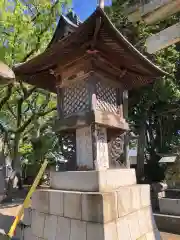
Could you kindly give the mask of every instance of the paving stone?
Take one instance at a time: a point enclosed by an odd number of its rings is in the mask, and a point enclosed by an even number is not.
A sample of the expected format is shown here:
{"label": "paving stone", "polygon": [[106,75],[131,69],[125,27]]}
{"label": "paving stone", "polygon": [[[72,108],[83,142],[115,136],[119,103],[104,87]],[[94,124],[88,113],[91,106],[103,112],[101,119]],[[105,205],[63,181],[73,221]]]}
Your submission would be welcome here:
{"label": "paving stone", "polygon": [[56,240],[62,239],[63,240],[69,240],[70,238],[70,219],[62,217],[58,217],[57,226],[56,236]]}
{"label": "paving stone", "polygon": [[141,198],[140,200],[141,194],[141,185],[135,185],[131,187],[131,197],[132,211],[136,211],[140,209],[141,207]]}
{"label": "paving stone", "polygon": [[64,204],[63,205],[64,198],[63,193],[64,192],[60,191],[53,190],[48,193],[50,194],[49,197],[50,204],[49,209],[49,213],[55,215],[59,216],[63,216],[63,212]]}
{"label": "paving stone", "polygon": [[45,219],[46,215],[44,213],[40,213],[34,210],[32,212],[32,226],[31,224],[32,232],[33,234],[38,237],[43,237],[44,233],[44,229]]}
{"label": "paving stone", "polygon": [[138,212],[133,212],[135,213],[132,213],[127,216],[129,229],[131,237],[131,240],[136,240],[141,236],[140,231],[140,229],[138,219]]}
{"label": "paving stone", "polygon": [[87,223],[79,220],[71,220],[71,227],[70,236],[70,240],[85,240],[87,239],[86,236]]}
{"label": "paving stone", "polygon": [[36,237],[34,236],[33,236],[31,227],[27,227],[23,229],[23,232],[24,240],[31,240],[34,238],[32,237]]}
{"label": "paving stone", "polygon": [[141,189],[141,198],[140,196],[141,200],[141,206],[144,207],[149,206],[151,205],[150,190],[150,185],[145,184],[141,184],[143,185],[140,185]]}
{"label": "paving stone", "polygon": [[138,214],[138,220],[140,232],[141,236],[142,235],[146,234],[149,230],[149,220],[147,219],[147,215],[145,213],[144,207],[143,209],[139,210],[137,214]]}
{"label": "paving stone", "polygon": [[142,209],[144,212],[146,220],[146,222],[148,229],[149,232],[152,231],[152,230],[157,228],[156,224],[152,211],[151,207],[146,207]]}
{"label": "paving stone", "polygon": [[23,223],[28,226],[30,226],[32,221],[32,209],[30,208],[25,208],[24,211]]}
{"label": "paving stone", "polygon": [[82,220],[91,222],[102,223],[106,223],[114,220],[117,219],[117,211],[116,196],[116,192],[113,192],[109,193],[96,193],[88,194],[86,193],[82,194]]}
{"label": "paving stone", "polygon": [[32,198],[32,209],[34,209],[38,211],[39,212],[45,213],[49,213],[49,191],[47,190],[38,190],[34,192]]}
{"label": "paving stone", "polygon": [[82,201],[81,203],[82,198],[81,193],[77,192],[64,192],[64,217],[67,217],[73,219],[79,219],[80,221],[82,213],[81,214],[81,209]]}
{"label": "paving stone", "polygon": [[104,240],[110,240],[108,239],[114,240],[118,240],[117,224],[114,220],[113,222],[107,223],[104,225]]}
{"label": "paving stone", "polygon": [[53,215],[47,215],[45,219],[44,237],[46,239],[51,240],[55,240],[56,238],[57,221],[57,216]]}
{"label": "paving stone", "polygon": [[127,216],[119,218],[117,222],[117,226],[118,240],[131,240],[131,237],[129,228]]}
{"label": "paving stone", "polygon": [[87,223],[87,240],[94,240],[92,239],[104,240],[104,228],[103,224],[97,223],[89,223],[91,222]]}
{"label": "paving stone", "polygon": [[126,215],[132,212],[132,208],[131,193],[131,187],[121,187],[117,193],[117,203],[118,213],[118,217],[121,217]]}

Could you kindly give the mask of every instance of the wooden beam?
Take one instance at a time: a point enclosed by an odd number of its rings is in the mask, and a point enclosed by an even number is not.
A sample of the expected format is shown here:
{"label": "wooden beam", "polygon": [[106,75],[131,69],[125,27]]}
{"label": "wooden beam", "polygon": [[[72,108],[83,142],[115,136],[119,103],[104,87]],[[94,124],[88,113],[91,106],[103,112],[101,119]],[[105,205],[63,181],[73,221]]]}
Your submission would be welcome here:
{"label": "wooden beam", "polygon": [[99,5],[101,9],[104,9],[104,0],[99,0]]}
{"label": "wooden beam", "polygon": [[167,18],[180,11],[180,0],[168,0],[163,6],[162,6],[156,9],[152,13],[146,14],[143,20],[144,20],[146,24],[154,24],[159,21],[161,21]]}
{"label": "wooden beam", "polygon": [[92,111],[88,111],[90,112],[83,112],[75,113],[77,114],[64,118],[63,116],[61,119],[57,119],[55,122],[53,129],[55,132],[66,131],[79,128],[90,125],[93,121],[94,122],[95,117],[94,116],[94,112]]}
{"label": "wooden beam", "polygon": [[161,31],[160,32],[149,37],[146,41],[147,52],[151,54],[156,52],[167,47],[180,41],[180,23],[178,23]]}
{"label": "wooden beam", "polygon": [[176,13],[180,10],[180,0],[149,0],[149,2],[145,4],[141,4],[131,7],[127,10],[127,13],[129,21],[133,22],[137,22],[142,20],[146,22],[146,24],[153,24],[170,16]]}
{"label": "wooden beam", "polygon": [[126,122],[124,118],[117,114],[112,113],[104,111],[97,110],[94,112],[95,116],[95,123],[98,123],[96,124],[102,125],[107,127],[120,129],[125,131],[129,130],[129,126],[127,122]]}

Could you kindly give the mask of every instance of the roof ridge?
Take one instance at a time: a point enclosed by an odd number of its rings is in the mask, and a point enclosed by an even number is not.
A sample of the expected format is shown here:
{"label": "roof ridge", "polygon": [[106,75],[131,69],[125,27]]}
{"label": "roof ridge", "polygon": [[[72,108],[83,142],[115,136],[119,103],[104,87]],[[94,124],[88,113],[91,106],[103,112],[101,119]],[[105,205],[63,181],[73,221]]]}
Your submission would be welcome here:
{"label": "roof ridge", "polygon": [[72,22],[70,23],[72,23],[78,26],[81,24],[82,24],[82,22],[77,14],[72,10],[68,12],[65,16],[67,18]]}

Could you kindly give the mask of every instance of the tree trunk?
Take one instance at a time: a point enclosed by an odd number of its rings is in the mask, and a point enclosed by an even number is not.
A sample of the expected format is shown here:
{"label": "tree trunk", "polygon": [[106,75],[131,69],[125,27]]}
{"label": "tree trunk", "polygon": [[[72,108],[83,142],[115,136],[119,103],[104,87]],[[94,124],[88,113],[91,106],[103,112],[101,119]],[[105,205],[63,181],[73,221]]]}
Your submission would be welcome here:
{"label": "tree trunk", "polygon": [[12,161],[11,165],[12,169],[11,173],[8,179],[7,187],[6,192],[6,199],[7,201],[11,201],[12,200],[14,191],[18,189],[22,189],[21,171],[21,167],[19,151],[20,135],[20,133],[17,133],[14,140],[14,144],[12,157]]}
{"label": "tree trunk", "polygon": [[20,160],[19,149],[20,137],[20,133],[17,133],[14,140],[13,154],[12,159],[12,169],[20,173],[21,175],[21,165]]}

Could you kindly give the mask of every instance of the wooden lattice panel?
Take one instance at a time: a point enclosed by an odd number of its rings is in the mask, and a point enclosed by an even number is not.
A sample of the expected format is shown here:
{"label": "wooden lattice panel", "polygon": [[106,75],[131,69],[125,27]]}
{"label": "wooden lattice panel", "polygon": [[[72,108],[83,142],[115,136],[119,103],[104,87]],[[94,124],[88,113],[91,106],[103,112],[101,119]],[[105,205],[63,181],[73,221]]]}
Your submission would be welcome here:
{"label": "wooden lattice panel", "polygon": [[99,110],[113,113],[117,113],[118,109],[117,104],[117,88],[110,86],[104,85],[103,83],[99,82],[96,84],[97,98],[96,109]]}
{"label": "wooden lattice panel", "polygon": [[63,106],[63,110],[64,116],[68,116],[73,114],[77,112],[81,112],[87,109],[88,109],[88,93],[85,80],[81,82],[75,83],[73,84],[69,87],[64,88],[64,93]]}
{"label": "wooden lattice panel", "polygon": [[66,165],[67,165],[67,170],[73,170],[73,172],[76,168],[76,135],[75,131],[71,132],[61,132],[59,135],[60,151],[61,149],[62,158],[68,161]]}

